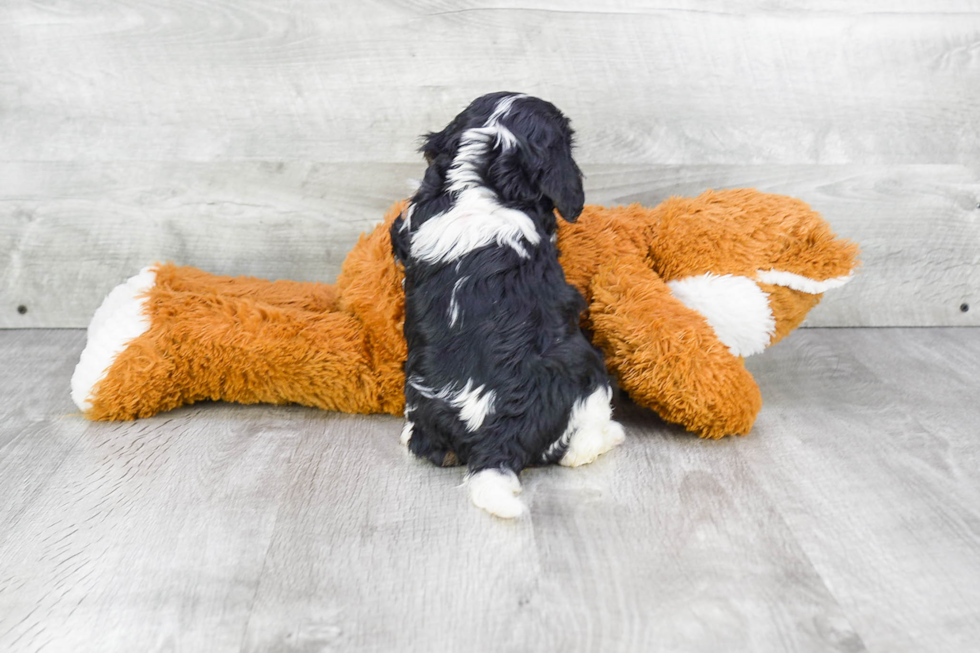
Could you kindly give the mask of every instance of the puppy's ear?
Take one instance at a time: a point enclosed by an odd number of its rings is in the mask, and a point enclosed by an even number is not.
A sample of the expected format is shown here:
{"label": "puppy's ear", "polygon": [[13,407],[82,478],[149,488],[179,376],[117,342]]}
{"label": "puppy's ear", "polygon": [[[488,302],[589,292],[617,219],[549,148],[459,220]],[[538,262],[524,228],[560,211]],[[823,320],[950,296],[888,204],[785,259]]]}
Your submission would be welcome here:
{"label": "puppy's ear", "polygon": [[439,132],[430,132],[423,137],[423,143],[419,150],[423,155],[427,164],[431,165],[434,160],[441,154],[450,152],[450,126]]}
{"label": "puppy's ear", "polygon": [[427,164],[431,165],[435,160],[441,156],[451,157],[458,146],[461,135],[471,118],[472,108],[468,108],[453,119],[443,130],[436,132],[430,132],[423,137],[423,143],[419,150],[426,159]]}
{"label": "puppy's ear", "polygon": [[583,175],[572,157],[571,143],[561,139],[553,143],[543,151],[539,164],[540,176],[539,185],[541,192],[551,200],[562,217],[569,222],[575,222],[583,210],[584,204],[584,192],[582,180]]}
{"label": "puppy's ear", "polygon": [[423,143],[419,150],[430,164],[442,155],[449,157],[453,155],[458,147],[463,133],[466,129],[483,126],[493,111],[498,102],[509,95],[516,94],[505,92],[497,92],[482,96],[474,100],[461,112],[442,130],[438,132],[430,132],[423,137]]}

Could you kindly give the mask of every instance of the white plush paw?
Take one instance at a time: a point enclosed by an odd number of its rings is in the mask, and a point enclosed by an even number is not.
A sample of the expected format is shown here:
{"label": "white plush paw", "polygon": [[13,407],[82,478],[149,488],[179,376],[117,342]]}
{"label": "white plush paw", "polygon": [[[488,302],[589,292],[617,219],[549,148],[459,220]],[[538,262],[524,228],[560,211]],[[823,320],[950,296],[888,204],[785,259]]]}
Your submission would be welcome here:
{"label": "white plush paw", "polygon": [[516,474],[509,470],[488,469],[476,473],[468,478],[468,482],[470,497],[474,505],[500,518],[509,519],[518,517],[526,511],[526,506],[515,496],[522,491],[520,482]]}
{"label": "white plush paw", "polygon": [[92,407],[90,398],[117,357],[129,343],[149,329],[150,321],[144,310],[146,300],[144,296],[155,284],[156,274],[152,268],[144,268],[140,273],[112,290],[95,313],[87,330],[87,343],[71,379],[71,395],[76,406],[85,411]]}
{"label": "white plush paw", "polygon": [[559,462],[560,465],[571,467],[581,466],[592,462],[601,455],[621,444],[625,438],[623,427],[617,422],[610,420],[602,430],[580,430],[575,432],[570,439],[568,449]]}

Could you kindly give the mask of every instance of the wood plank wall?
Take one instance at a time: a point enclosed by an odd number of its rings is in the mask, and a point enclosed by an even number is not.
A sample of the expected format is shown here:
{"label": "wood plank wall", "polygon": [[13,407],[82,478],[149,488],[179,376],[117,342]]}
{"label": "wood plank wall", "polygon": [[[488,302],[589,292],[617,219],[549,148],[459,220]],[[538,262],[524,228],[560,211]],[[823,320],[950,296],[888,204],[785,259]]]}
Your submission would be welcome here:
{"label": "wood plank wall", "polygon": [[821,211],[839,233],[864,245],[864,268],[856,282],[827,296],[807,323],[825,326],[980,325],[980,2],[964,0],[873,2],[862,0],[650,0],[591,2],[584,0],[360,0],[356,2],[309,0],[6,0],[0,4],[0,327],[84,327],[106,291],[146,264],[161,258],[222,273],[331,281],[358,233],[370,227],[423,169],[415,152],[419,133],[442,126],[472,98],[491,90],[520,90],[550,99],[574,119],[590,203],[656,202],[674,194],[696,194],[707,188],[747,186],[799,196]]}

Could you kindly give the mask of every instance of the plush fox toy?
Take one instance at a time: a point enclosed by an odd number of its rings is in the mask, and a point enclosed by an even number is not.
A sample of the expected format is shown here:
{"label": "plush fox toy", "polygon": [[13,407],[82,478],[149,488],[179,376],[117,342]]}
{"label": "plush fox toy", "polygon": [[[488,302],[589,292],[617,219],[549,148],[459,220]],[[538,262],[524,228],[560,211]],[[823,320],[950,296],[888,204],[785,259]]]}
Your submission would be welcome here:
{"label": "plush fox toy", "polygon": [[[857,245],[837,238],[824,220],[800,200],[745,189],[704,193],[696,198],[670,198],[655,208],[586,206],[577,223],[560,222],[558,244],[566,277],[588,301],[582,324],[605,354],[606,367],[635,402],[705,438],[748,433],[762,404],[759,390],[742,359],[763,350],[796,328],[825,291],[847,283],[857,264]],[[349,413],[403,413],[404,360],[402,272],[392,256],[389,227],[404,205],[392,206],[383,223],[361,239],[349,254],[335,285],[217,276],[192,268],[158,263],[111,291],[88,328],[88,341],[72,379],[72,397],[88,419],[100,420],[136,419],[202,400],[306,405]]]}

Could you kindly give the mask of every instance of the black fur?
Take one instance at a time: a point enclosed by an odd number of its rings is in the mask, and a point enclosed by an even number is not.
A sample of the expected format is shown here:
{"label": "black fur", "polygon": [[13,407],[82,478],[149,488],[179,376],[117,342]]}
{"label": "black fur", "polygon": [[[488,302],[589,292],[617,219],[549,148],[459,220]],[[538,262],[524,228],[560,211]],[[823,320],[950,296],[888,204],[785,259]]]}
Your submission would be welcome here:
{"label": "black fur", "polygon": [[[585,300],[566,282],[552,238],[556,231],[555,208],[565,220],[574,221],[582,211],[584,199],[580,171],[572,157],[572,131],[566,118],[551,104],[533,97],[518,98],[499,123],[515,136],[516,147],[506,148],[498,141],[477,166],[481,184],[494,191],[500,204],[524,212],[533,222],[541,242],[535,246],[525,241],[526,259],[511,247],[491,243],[448,263],[428,263],[411,257],[411,240],[423,224],[452,208],[459,195],[448,190],[447,176],[466,130],[484,126],[499,102],[513,93],[494,93],[477,99],[442,131],[427,135],[422,151],[430,164],[411,205],[407,227],[405,213],[396,220],[391,231],[393,250],[405,267],[407,361],[405,366],[408,418],[414,425],[410,451],[441,465],[450,460],[468,465],[470,472],[502,467],[518,473],[529,465],[560,460],[567,447],[557,447],[544,459],[544,454],[565,430],[573,404],[610,383],[600,354],[583,336],[578,325]],[[470,431],[456,408],[444,399],[427,397],[411,381],[419,379],[433,392],[450,386],[461,390],[468,382],[495,392],[494,410],[476,431]],[[469,277],[455,294],[460,316],[453,327],[448,317],[454,288],[463,277]]]}

